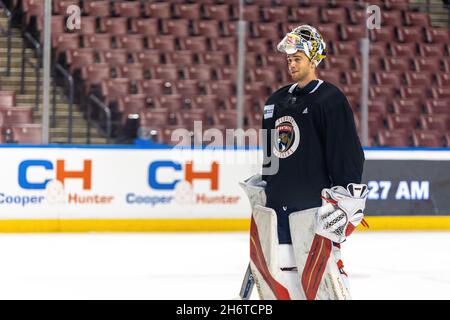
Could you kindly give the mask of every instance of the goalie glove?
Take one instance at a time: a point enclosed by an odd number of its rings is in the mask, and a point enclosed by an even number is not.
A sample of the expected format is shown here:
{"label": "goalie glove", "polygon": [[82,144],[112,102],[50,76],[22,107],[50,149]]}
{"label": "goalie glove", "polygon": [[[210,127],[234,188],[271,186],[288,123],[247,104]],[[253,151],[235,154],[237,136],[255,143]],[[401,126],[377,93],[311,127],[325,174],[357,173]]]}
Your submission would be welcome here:
{"label": "goalie glove", "polygon": [[262,175],[257,174],[238,184],[242,187],[249,199],[252,209],[257,205],[265,206],[266,202],[266,196],[265,191],[266,181],[262,180]]}
{"label": "goalie glove", "polygon": [[319,209],[316,216],[316,224],[317,228],[316,233],[333,241],[339,243],[344,242],[349,235],[353,232],[361,221],[363,221],[366,198],[369,190],[365,184],[356,184],[350,183],[346,189],[341,186],[337,186],[330,189],[322,189],[322,205]]}

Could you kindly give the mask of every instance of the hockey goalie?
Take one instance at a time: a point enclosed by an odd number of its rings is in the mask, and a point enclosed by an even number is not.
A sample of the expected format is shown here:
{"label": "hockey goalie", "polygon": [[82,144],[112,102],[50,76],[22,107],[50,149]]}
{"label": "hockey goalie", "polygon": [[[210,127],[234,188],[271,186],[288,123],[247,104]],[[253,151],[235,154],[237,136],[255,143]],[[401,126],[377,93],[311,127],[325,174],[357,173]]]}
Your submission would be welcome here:
{"label": "hockey goalie", "polygon": [[266,133],[263,143],[264,156],[268,159],[263,166],[261,175],[254,176],[241,183],[249,198],[252,206],[250,245],[250,268],[261,299],[351,299],[347,278],[340,256],[340,246],[363,220],[368,187],[361,183],[364,160],[364,155],[356,130],[352,110],[345,96],[336,86],[317,77],[316,68],[326,55],[326,45],[318,31],[312,26],[302,25],[289,32],[278,45],[278,50],[286,55],[288,70],[294,82],[279,89],[270,96],[265,103],[262,128]]}

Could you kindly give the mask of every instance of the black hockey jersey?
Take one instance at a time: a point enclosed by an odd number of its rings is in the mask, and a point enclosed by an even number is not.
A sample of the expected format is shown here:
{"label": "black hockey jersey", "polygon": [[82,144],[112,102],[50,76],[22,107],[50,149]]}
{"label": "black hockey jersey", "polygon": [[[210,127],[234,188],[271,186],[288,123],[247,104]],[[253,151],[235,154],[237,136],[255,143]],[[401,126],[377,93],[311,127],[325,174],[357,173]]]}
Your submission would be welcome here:
{"label": "black hockey jersey", "polygon": [[351,108],[344,94],[335,86],[330,83],[315,79],[303,88],[299,88],[296,84],[283,87],[271,95],[264,106],[263,129],[273,129],[276,135],[267,134],[267,138],[263,141],[265,155],[269,156],[270,162],[263,165],[263,178],[266,182],[267,205],[271,207],[280,206],[292,207],[301,210],[321,206],[321,189],[339,185],[346,187],[348,183],[360,183],[363,171],[364,155],[357,133]]}

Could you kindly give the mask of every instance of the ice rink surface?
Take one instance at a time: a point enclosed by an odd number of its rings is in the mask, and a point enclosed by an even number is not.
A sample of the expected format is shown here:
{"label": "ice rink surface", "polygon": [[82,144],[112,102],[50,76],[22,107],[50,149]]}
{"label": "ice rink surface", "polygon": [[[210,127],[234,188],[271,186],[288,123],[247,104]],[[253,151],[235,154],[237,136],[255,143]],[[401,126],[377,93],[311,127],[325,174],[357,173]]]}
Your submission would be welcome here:
{"label": "ice rink surface", "polygon": [[[231,299],[237,296],[248,261],[248,233],[100,233],[66,234],[56,233],[52,234],[0,234],[0,299],[169,299],[173,300],[196,299],[206,300]],[[367,232],[353,234],[343,246],[342,255],[354,299],[450,299],[450,232]],[[257,299],[256,288],[251,298]]]}

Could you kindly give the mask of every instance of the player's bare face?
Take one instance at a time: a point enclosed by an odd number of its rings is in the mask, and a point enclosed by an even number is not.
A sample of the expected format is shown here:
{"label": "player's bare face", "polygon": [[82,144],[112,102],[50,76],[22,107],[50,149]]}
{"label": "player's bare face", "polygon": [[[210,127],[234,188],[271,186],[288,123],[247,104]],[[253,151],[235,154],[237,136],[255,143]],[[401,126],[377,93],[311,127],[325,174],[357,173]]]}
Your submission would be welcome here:
{"label": "player's bare face", "polygon": [[311,66],[311,62],[306,55],[302,52],[299,51],[294,54],[287,56],[288,68],[289,72],[294,82],[302,82],[311,76],[311,72],[314,72],[314,70]]}

